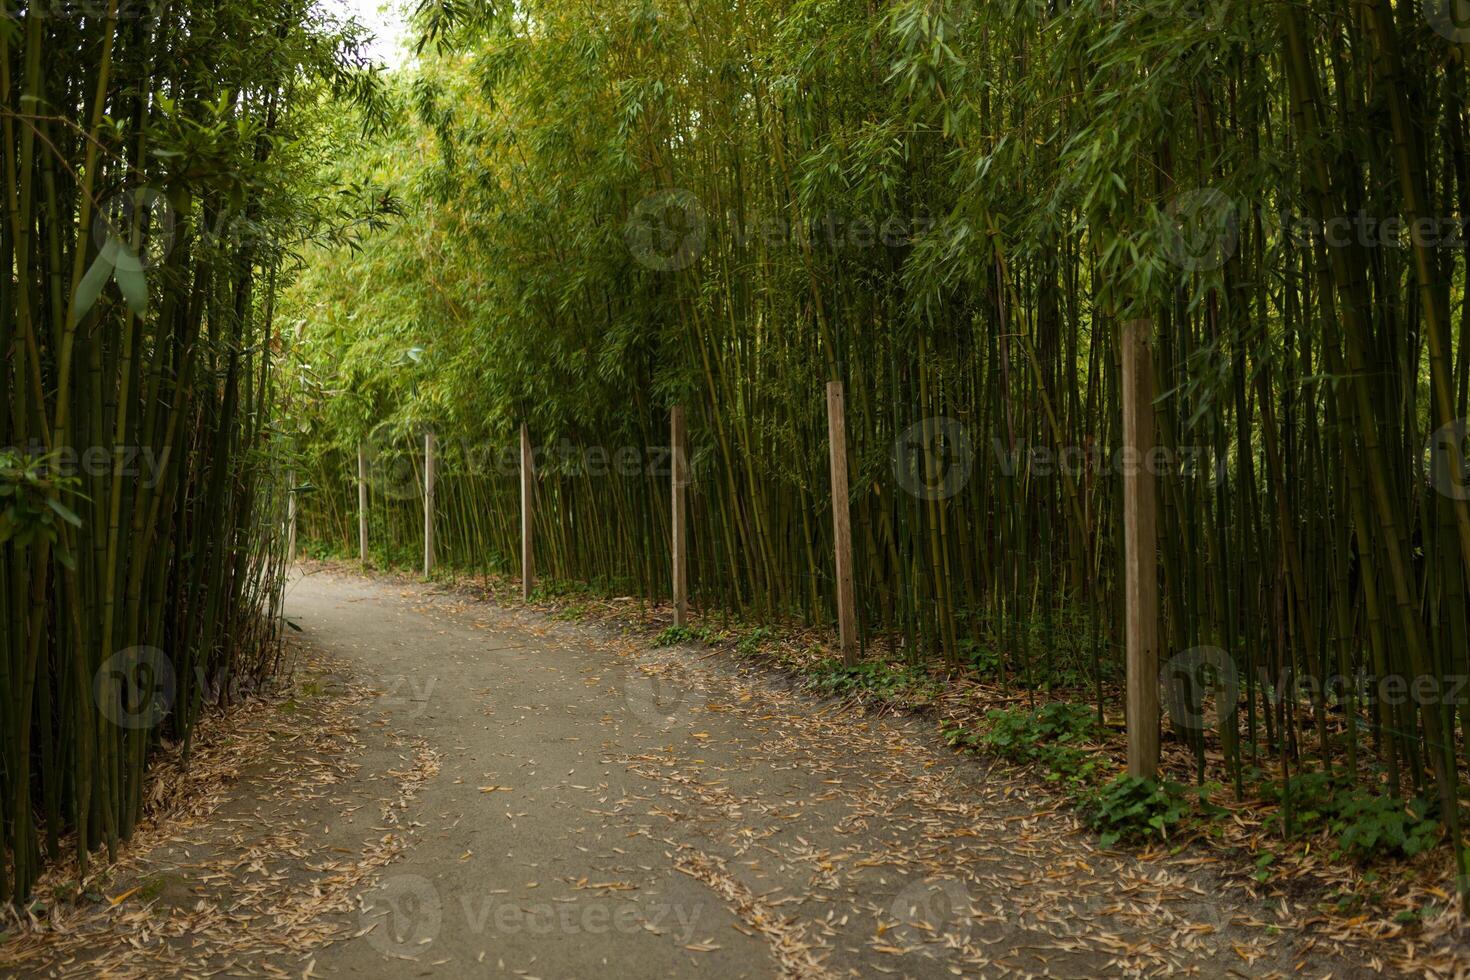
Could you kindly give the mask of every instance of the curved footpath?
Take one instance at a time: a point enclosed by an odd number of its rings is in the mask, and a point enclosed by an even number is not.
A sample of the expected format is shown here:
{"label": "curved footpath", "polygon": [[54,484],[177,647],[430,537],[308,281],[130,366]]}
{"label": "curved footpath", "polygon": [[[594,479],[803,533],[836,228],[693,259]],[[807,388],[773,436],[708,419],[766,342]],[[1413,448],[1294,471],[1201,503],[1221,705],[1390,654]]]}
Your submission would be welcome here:
{"label": "curved footpath", "polygon": [[[273,976],[773,977],[1054,975],[1369,976],[1372,965],[1297,927],[1305,909],[1254,902],[1188,856],[1149,862],[1099,849],[1066,812],[1037,812],[1046,798],[1025,779],[948,750],[918,723],[841,709],[787,689],[778,679],[690,649],[649,651],[601,626],[558,622],[419,585],[316,570],[292,582],[287,609],[311,650],[295,680],[307,725],[266,727],[264,754],[214,799],[209,815],[185,831],[141,842],[125,862],[106,922],[92,921],[90,939],[30,946],[17,966],[22,975],[186,973]],[[310,698],[333,684],[342,695],[330,711]]]}

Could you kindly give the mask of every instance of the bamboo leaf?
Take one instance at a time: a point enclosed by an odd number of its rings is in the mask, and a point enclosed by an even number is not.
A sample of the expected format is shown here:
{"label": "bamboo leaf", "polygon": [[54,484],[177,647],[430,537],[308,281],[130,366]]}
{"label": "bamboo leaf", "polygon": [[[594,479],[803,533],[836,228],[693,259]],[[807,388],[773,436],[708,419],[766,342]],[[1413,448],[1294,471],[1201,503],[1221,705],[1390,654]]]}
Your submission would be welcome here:
{"label": "bamboo leaf", "polygon": [[78,285],[73,301],[73,323],[77,323],[90,311],[97,301],[106,283],[112,275],[113,268],[108,251],[104,249],[97,257]]}
{"label": "bamboo leaf", "polygon": [[136,316],[141,317],[146,315],[148,303],[148,290],[146,276],[140,263],[135,255],[125,247],[120,246],[120,255],[114,269],[114,276],[129,308]]}
{"label": "bamboo leaf", "polygon": [[55,499],[46,499],[47,506],[60,517],[69,524],[80,529],[83,525],[82,519],[73,511]]}

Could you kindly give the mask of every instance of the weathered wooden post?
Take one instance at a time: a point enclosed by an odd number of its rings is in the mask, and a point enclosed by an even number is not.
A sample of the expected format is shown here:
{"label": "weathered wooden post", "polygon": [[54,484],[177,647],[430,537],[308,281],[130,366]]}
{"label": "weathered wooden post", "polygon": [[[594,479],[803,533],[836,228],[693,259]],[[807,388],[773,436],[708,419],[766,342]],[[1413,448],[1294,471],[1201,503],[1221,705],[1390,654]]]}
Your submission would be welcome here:
{"label": "weathered wooden post", "polygon": [[427,432],[424,438],[425,466],[424,497],[424,576],[428,577],[433,570],[435,557],[434,552],[434,506],[436,471],[436,438],[433,432]]}
{"label": "weathered wooden post", "polygon": [[688,483],[684,411],[682,406],[673,406],[670,414],[672,551],[671,556],[674,625],[681,628],[686,625],[688,608],[687,587],[686,488]]}
{"label": "weathered wooden post", "polygon": [[360,441],[358,448],[358,494],[359,518],[358,523],[360,560],[365,566],[368,562],[369,557],[368,532],[368,496],[367,473],[367,457],[365,444]]}
{"label": "weathered wooden post", "polygon": [[523,600],[529,601],[534,587],[533,528],[534,508],[534,482],[533,457],[528,427],[524,422],[521,427],[521,509],[522,531],[522,586]]}
{"label": "weathered wooden post", "polygon": [[841,652],[844,665],[854,665],[857,660],[857,646],[855,626],[855,598],[853,578],[844,392],[842,381],[830,381],[827,386],[827,399],[836,581],[836,594]]}
{"label": "weathered wooden post", "polygon": [[1150,347],[1151,321],[1135,320],[1124,326],[1121,347],[1126,628],[1126,709],[1128,773],[1134,777],[1155,777],[1159,760],[1159,667],[1156,502],[1153,474],[1148,470],[1154,443],[1154,380]]}

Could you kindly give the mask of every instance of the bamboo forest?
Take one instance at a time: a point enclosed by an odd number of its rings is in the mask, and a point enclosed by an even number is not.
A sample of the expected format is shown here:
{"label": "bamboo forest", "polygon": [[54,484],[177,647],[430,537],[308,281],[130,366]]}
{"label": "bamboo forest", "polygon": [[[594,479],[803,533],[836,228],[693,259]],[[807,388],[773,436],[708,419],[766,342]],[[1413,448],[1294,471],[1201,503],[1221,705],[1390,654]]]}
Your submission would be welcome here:
{"label": "bamboo forest", "polygon": [[1470,963],[1470,4],[1439,0],[0,0],[0,352],[0,976],[582,975],[611,966],[630,976],[1464,976]]}

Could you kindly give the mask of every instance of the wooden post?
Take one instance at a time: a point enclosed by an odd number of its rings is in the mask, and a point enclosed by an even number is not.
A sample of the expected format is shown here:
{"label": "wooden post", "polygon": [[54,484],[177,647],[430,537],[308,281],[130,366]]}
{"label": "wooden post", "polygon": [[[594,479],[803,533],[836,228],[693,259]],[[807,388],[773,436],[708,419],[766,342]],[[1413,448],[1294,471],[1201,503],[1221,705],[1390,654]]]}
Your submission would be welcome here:
{"label": "wooden post", "polygon": [[359,519],[358,523],[360,559],[365,566],[369,561],[368,541],[368,505],[367,460],[365,444],[360,440],[358,450],[358,491]]}
{"label": "wooden post", "polygon": [[687,622],[687,556],[685,491],[688,482],[684,414],[682,406],[673,406],[670,417],[672,548],[672,587],[674,622],[675,627],[684,627]]}
{"label": "wooden post", "polygon": [[534,587],[533,524],[534,514],[534,478],[532,449],[527,425],[523,423],[521,429],[521,507],[522,533],[522,586],[523,600],[529,601]]}
{"label": "wooden post", "polygon": [[827,397],[836,581],[836,594],[841,652],[844,665],[854,665],[857,660],[857,646],[855,626],[855,597],[853,577],[844,394],[842,381],[830,381],[827,386]]}
{"label": "wooden post", "polygon": [[1126,627],[1126,709],[1128,773],[1134,777],[1155,777],[1159,760],[1159,668],[1156,498],[1153,475],[1149,470],[1149,458],[1154,446],[1154,382],[1150,347],[1151,321],[1139,320],[1125,324],[1121,343]]}
{"label": "wooden post", "polygon": [[424,491],[424,576],[428,577],[433,570],[435,558],[434,551],[434,506],[436,471],[436,438],[433,432],[427,432],[424,438],[425,466]]}
{"label": "wooden post", "polygon": [[295,490],[295,477],[294,470],[287,473],[288,491],[288,542],[287,567],[288,571],[294,564],[296,555],[297,539],[297,500]]}

